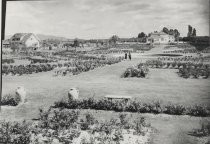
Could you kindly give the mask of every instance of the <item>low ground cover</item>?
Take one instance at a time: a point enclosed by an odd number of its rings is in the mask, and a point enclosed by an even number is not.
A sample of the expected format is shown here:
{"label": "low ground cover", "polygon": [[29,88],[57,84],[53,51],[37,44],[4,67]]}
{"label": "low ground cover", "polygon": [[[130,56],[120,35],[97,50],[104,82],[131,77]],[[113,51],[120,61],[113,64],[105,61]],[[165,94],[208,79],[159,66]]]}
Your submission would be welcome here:
{"label": "low ground cover", "polygon": [[146,122],[145,117],[138,117],[134,120],[129,117],[125,114],[118,114],[120,116],[109,119],[105,118],[105,120],[98,120],[92,113],[88,112],[82,116],[79,110],[55,109],[50,109],[46,110],[40,109],[38,121],[34,121],[26,122],[27,121],[19,122],[0,122],[0,143],[24,143],[22,144],[47,143],[62,144],[66,143],[83,144],[91,144],[108,143],[113,144],[136,143],[140,144],[148,143],[150,139],[150,133],[152,132],[152,128],[150,124]]}

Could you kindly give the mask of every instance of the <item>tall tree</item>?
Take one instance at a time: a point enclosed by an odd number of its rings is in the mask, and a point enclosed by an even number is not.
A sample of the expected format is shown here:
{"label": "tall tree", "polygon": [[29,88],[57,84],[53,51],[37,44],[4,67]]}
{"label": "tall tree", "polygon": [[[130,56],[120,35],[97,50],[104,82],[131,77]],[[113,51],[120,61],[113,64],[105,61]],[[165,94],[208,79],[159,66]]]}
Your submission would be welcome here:
{"label": "tall tree", "polygon": [[119,39],[120,38],[116,35],[114,35],[110,38],[109,42],[115,44],[116,44],[116,43]]}
{"label": "tall tree", "polygon": [[192,26],[190,25],[188,25],[188,32],[187,36],[190,37],[192,36]]}
{"label": "tall tree", "polygon": [[76,47],[79,47],[79,43],[80,44],[78,39],[76,38],[74,39],[73,48],[74,46],[76,51]]}
{"label": "tall tree", "polygon": [[174,30],[172,29],[170,29],[168,34],[170,35],[174,35]]}
{"label": "tall tree", "polygon": [[192,34],[193,37],[197,36],[196,35],[196,29],[194,27]]}
{"label": "tall tree", "polygon": [[180,34],[179,31],[177,29],[174,29],[174,36],[177,42],[179,39]]}
{"label": "tall tree", "polygon": [[146,37],[146,34],[143,32],[142,32],[138,34],[138,38],[142,38]]}
{"label": "tall tree", "polygon": [[168,28],[164,27],[162,31],[167,34],[169,34],[169,32]]}

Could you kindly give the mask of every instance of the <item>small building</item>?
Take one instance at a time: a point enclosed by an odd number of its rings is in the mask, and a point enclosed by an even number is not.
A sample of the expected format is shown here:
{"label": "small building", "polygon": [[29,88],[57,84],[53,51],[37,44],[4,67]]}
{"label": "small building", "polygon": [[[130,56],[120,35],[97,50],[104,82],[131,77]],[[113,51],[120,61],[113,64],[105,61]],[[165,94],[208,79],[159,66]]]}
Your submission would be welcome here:
{"label": "small building", "polygon": [[5,48],[10,48],[10,44],[9,39],[5,39],[7,40],[3,40],[2,43],[2,47]]}
{"label": "small building", "polygon": [[151,34],[147,39],[147,43],[162,44],[167,44],[175,42],[175,37],[172,35],[167,34],[161,31],[162,32],[157,32],[151,33]]}
{"label": "small building", "polygon": [[11,47],[13,50],[14,51],[20,51],[35,50],[39,48],[41,44],[40,45],[41,41],[40,40],[35,34],[31,33],[17,33],[13,35],[10,39],[10,43]]}

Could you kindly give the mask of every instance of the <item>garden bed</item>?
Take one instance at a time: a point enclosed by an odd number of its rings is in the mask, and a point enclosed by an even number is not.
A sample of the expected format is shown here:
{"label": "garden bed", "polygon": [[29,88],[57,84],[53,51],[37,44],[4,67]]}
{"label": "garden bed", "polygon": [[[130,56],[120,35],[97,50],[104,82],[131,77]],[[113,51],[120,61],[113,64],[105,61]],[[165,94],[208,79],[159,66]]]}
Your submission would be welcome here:
{"label": "garden bed", "polygon": [[119,144],[136,143],[141,144],[145,144],[151,141],[150,140],[151,134],[153,130],[149,123],[147,123],[144,117],[138,117],[133,120],[131,115],[127,116],[126,114],[118,114],[120,116],[109,119],[100,120],[96,118],[93,114],[89,112],[83,115],[81,115],[79,110],[55,109],[49,109],[45,111],[41,109],[40,110],[38,121],[26,122],[27,121],[19,122],[0,122],[0,143],[22,143],[26,144],[39,143],[48,143],[61,144],[65,143],[84,144],[89,144],[87,143],[96,144],[102,143]]}
{"label": "garden bed", "polygon": [[[98,67],[102,67],[106,65],[111,65],[119,62],[123,59],[120,57],[116,58],[109,58],[102,60],[95,59],[97,60],[76,60],[68,62],[60,63],[51,63],[37,64],[21,65],[15,66],[17,65],[3,65],[2,68],[2,75],[9,75],[7,74],[15,75],[19,75],[36,73],[50,71],[58,67],[66,67],[66,69],[65,73],[70,72],[74,75],[84,72],[94,69]],[[76,67],[76,69],[71,70],[67,68],[70,67]]]}

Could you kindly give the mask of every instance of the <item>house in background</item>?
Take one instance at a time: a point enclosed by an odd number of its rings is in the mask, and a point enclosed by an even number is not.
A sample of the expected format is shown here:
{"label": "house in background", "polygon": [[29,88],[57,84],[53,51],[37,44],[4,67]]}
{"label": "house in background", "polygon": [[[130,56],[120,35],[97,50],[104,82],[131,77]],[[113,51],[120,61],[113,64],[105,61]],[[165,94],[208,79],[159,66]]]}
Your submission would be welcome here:
{"label": "house in background", "polygon": [[162,32],[157,32],[151,33],[151,34],[147,39],[147,43],[158,44],[167,44],[175,42],[175,37],[172,35],[167,34],[161,31]]}
{"label": "house in background", "polygon": [[9,39],[5,39],[7,40],[3,40],[2,43],[2,48],[10,48],[10,43]]}
{"label": "house in background", "polygon": [[10,39],[10,45],[12,50],[13,48],[13,51],[22,51],[33,50],[37,50],[40,46],[41,45],[40,42],[41,42],[40,40],[35,34],[31,33],[17,33],[13,35]]}

